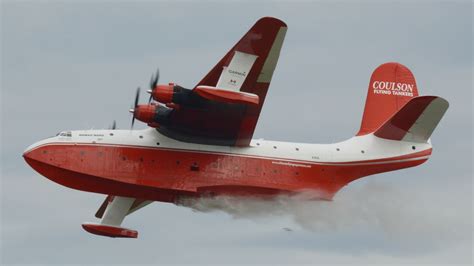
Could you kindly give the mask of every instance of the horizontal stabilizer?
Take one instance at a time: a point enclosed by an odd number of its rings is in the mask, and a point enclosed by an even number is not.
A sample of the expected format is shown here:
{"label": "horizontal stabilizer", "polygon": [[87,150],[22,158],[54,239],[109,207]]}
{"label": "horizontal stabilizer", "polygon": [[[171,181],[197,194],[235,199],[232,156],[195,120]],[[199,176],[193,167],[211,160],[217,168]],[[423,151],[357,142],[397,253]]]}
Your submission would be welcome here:
{"label": "horizontal stabilizer", "polygon": [[449,103],[443,98],[435,96],[422,96],[413,98],[409,101],[380,127],[374,133],[375,136],[386,139],[416,142],[427,142],[436,127],[445,113],[449,106]]}

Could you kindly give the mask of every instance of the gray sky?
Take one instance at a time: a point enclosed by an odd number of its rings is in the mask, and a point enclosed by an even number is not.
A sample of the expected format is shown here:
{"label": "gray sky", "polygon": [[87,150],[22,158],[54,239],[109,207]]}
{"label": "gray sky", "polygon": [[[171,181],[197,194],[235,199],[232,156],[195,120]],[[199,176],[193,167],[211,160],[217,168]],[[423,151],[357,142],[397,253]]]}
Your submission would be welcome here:
{"label": "gray sky", "polygon": [[[89,264],[122,263],[280,264],[351,263],[356,264],[379,263],[472,263],[472,59],[472,5],[470,1],[442,2],[338,3],[321,2],[307,3],[239,2],[222,4],[218,3],[126,2],[115,4],[104,2],[26,2],[2,1],[1,118],[2,159],[1,196],[1,256],[3,264],[24,263],[74,263]],[[24,163],[21,153],[29,144],[65,129],[105,128],[116,118],[119,128],[128,128],[130,123],[128,111],[137,86],[146,87],[152,72],[159,66],[163,83],[172,81],[191,88],[261,16],[273,16],[284,20],[289,27],[278,65],[254,137],[297,142],[326,143],[344,140],[354,135],[359,127],[370,75],[375,67],[387,61],[398,61],[413,70],[421,94],[443,96],[450,102],[450,108],[433,135],[434,154],[428,162],[419,167],[364,178],[344,188],[330,205],[286,202],[282,212],[273,206],[250,203],[228,212],[198,212],[168,204],[155,203],[126,218],[124,226],[137,229],[140,234],[137,240],[112,239],[96,237],[84,232],[80,226],[81,222],[90,221],[105,196],[72,190],[58,185],[37,174]],[[268,215],[254,214],[255,209],[267,211]],[[291,227],[294,232],[286,232],[282,227]]]}

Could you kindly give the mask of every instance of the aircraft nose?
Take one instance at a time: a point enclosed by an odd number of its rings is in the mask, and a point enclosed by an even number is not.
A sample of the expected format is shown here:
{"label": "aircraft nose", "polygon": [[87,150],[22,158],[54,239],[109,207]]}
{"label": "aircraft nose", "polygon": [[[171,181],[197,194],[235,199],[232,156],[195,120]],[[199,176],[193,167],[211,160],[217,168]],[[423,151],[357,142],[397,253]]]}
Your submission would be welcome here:
{"label": "aircraft nose", "polygon": [[27,148],[25,150],[22,155],[24,159],[27,163],[31,165],[30,162],[34,159],[36,151],[35,153],[36,148],[40,145],[35,144],[31,145]]}
{"label": "aircraft nose", "polygon": [[22,155],[26,163],[33,169],[37,172],[45,176],[51,168],[52,164],[52,158],[50,154],[50,148],[47,140],[45,141],[40,141],[30,146],[24,151]]}
{"label": "aircraft nose", "polygon": [[26,151],[24,151],[22,157],[23,155],[23,157],[25,160],[30,158],[29,153],[30,155],[30,151],[28,150]]}
{"label": "aircraft nose", "polygon": [[44,141],[40,141],[33,144],[26,148],[22,155],[25,160],[28,164],[32,160],[39,160],[41,156],[40,157],[41,151],[39,150],[45,150],[40,146],[45,146],[43,145],[47,143]]}
{"label": "aircraft nose", "polygon": [[31,166],[32,168],[32,163],[34,160],[32,154],[33,156],[32,151],[28,150],[29,151],[25,151],[22,156],[23,156],[23,157],[27,164]]}

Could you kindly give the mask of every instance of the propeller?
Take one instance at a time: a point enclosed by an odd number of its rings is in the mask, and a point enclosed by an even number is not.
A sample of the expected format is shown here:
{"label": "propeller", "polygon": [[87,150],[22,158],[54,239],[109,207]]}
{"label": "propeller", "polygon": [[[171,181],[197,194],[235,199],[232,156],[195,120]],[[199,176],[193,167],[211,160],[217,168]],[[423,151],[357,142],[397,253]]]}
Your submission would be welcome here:
{"label": "propeller", "polygon": [[116,128],[116,120],[113,120],[113,122],[111,126],[108,128],[111,130],[115,130]]}
{"label": "propeller", "polygon": [[147,91],[150,95],[148,103],[150,103],[152,99],[153,92],[157,85],[159,80],[159,69],[157,69],[156,74],[152,74],[152,76],[150,82],[150,90],[147,90]]}
{"label": "propeller", "polygon": [[140,94],[140,87],[138,87],[136,91],[135,101],[134,104],[134,108],[130,109],[129,112],[133,114],[131,126],[131,129],[133,129],[135,118],[135,117],[134,113],[138,105],[139,98]]}

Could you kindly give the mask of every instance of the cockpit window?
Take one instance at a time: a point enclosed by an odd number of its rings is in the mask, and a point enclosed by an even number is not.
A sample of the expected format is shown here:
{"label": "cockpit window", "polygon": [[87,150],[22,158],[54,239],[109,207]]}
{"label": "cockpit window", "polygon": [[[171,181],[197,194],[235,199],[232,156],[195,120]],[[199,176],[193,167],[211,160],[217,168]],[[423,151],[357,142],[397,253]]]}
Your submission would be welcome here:
{"label": "cockpit window", "polygon": [[61,137],[72,137],[72,135],[71,131],[66,131],[68,132],[61,132],[56,135],[57,136],[59,135]]}

